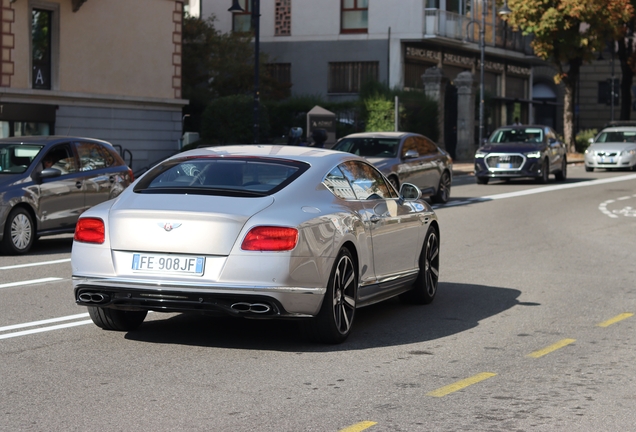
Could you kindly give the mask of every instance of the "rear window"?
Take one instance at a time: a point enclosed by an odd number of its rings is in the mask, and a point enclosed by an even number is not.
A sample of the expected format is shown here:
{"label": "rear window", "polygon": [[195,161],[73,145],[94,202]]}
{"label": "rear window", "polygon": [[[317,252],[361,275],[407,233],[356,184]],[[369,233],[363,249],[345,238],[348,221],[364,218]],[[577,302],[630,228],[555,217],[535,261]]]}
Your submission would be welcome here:
{"label": "rear window", "polygon": [[365,157],[392,158],[397,156],[399,145],[399,139],[373,138],[347,138],[340,141],[333,149],[350,153],[360,156]]}
{"label": "rear window", "polygon": [[145,175],[135,187],[133,192],[142,193],[159,193],[178,194],[185,193],[232,196],[264,196],[277,192],[292,182],[310,166],[300,162],[273,159],[218,157],[200,157],[169,160],[152,169],[149,173]]}

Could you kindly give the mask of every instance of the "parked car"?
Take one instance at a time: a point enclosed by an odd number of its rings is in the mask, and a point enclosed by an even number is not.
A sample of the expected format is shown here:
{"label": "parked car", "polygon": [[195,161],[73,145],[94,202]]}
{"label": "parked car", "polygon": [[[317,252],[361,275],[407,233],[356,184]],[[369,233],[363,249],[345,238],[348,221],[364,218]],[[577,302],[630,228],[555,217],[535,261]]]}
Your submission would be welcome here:
{"label": "parked car", "polygon": [[238,317],[266,319],[303,319],[311,338],[324,343],[340,343],[350,334],[357,309],[399,295],[406,301],[423,304],[432,302],[437,290],[439,271],[439,227],[437,217],[415,186],[404,183],[398,195],[378,170],[361,158],[340,152],[309,147],[250,145],[201,148],[174,155],[144,174],[116,199],[91,208],[80,217],[75,234],[71,257],[75,302],[87,308],[94,323],[101,329],[127,331],[140,326],[148,311],[216,313]]}
{"label": "parked car", "polygon": [[343,151],[364,157],[381,171],[389,180],[397,191],[404,182],[411,183],[419,187],[425,196],[431,196],[432,201],[438,203],[446,203],[450,198],[452,178],[452,159],[450,155],[425,136],[419,134],[403,132],[375,132],[353,134],[343,137],[332,149]]}
{"label": "parked car", "polygon": [[636,126],[611,126],[603,129],[595,138],[585,152],[585,170],[589,172],[594,171],[595,168],[610,169],[627,169],[636,170]]}
{"label": "parked car", "polygon": [[80,214],[92,206],[118,196],[133,180],[133,173],[109,142],[81,137],[27,136],[0,139],[0,248],[6,254],[23,254],[28,252],[38,237],[63,233],[73,233]]}
{"label": "parked car", "polygon": [[556,133],[550,127],[539,125],[523,125],[519,126],[506,126],[495,130],[488,140],[475,153],[475,177],[478,184],[487,184],[490,179],[508,179],[526,177],[535,178],[538,183],[547,183],[550,174],[554,174],[557,181],[565,181],[567,174],[567,148],[557,137]]}

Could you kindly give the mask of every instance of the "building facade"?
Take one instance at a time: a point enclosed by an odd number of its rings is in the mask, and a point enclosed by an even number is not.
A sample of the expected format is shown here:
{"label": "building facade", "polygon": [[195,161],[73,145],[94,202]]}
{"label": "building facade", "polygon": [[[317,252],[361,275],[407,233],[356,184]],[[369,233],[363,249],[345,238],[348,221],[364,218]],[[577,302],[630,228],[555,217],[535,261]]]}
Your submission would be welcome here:
{"label": "building facade", "polygon": [[137,170],[176,152],[182,131],[182,107],[188,102],[181,98],[181,30],[185,2],[178,0],[118,0],[98,1],[76,0],[1,0],[0,19],[2,23],[2,64],[0,70],[0,136],[43,135],[80,135],[107,140],[125,150],[125,159]]}
{"label": "building facade", "polygon": [[[479,134],[479,97],[481,85],[481,50],[480,41],[482,26],[485,44],[483,85],[485,98],[484,137],[499,126],[512,123],[517,116],[521,122],[530,123],[538,120],[559,130],[562,122],[558,100],[562,90],[553,82],[554,71],[533,55],[528,38],[510,30],[497,14],[497,6],[493,0],[403,0],[398,3],[374,0],[333,0],[322,2],[307,0],[277,0],[272,2],[260,2],[260,50],[267,54],[279,79],[287,77],[292,86],[292,95],[317,94],[334,101],[356,97],[361,84],[366,80],[372,78],[394,87],[423,90],[438,101],[440,109],[440,141],[456,158],[472,157]],[[250,30],[250,0],[237,0],[247,12],[231,14],[227,10],[232,4],[232,0],[201,0],[202,17],[216,16],[215,27],[222,32]]]}

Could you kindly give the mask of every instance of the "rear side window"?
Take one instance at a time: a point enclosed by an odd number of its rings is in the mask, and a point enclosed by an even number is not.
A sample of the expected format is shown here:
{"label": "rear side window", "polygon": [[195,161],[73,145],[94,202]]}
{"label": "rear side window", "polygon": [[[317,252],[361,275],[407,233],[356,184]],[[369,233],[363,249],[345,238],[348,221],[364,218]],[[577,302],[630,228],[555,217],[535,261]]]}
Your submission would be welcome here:
{"label": "rear side window", "polygon": [[277,192],[292,182],[307,169],[309,165],[294,161],[254,158],[202,157],[169,160],[152,169],[148,174],[143,177],[133,190],[139,193],[189,193],[232,196],[264,196]]}
{"label": "rear side window", "polygon": [[80,160],[80,171],[89,171],[109,167],[115,164],[115,159],[109,151],[100,144],[97,143],[81,142],[77,144],[77,148]]}
{"label": "rear side window", "polygon": [[23,173],[42,149],[42,145],[14,144],[0,144],[0,172],[5,173]]}

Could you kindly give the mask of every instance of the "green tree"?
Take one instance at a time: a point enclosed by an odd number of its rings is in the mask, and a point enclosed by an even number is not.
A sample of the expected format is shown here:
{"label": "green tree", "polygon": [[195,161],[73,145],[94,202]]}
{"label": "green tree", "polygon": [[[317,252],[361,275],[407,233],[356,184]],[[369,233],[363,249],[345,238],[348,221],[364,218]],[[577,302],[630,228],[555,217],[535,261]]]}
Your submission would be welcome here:
{"label": "green tree", "polygon": [[[191,115],[191,129],[200,131],[201,114],[210,101],[216,98],[234,95],[253,95],[254,87],[254,52],[251,33],[222,33],[214,27],[215,16],[211,16],[205,20],[185,15],[183,29],[182,80],[183,96],[191,102],[184,112]],[[275,81],[266,71],[267,56],[261,53],[259,60],[259,85],[262,98],[278,97],[285,92],[283,86]]]}
{"label": "green tree", "polygon": [[[621,77],[620,120],[630,120],[632,109],[632,87],[634,76],[636,72],[636,47],[634,43],[634,34],[636,30],[636,17],[633,12],[628,20],[623,22],[621,26],[617,26],[615,36],[615,46],[612,46],[612,50],[616,49],[621,69]],[[630,0],[632,11],[636,10],[636,0]]]}
{"label": "green tree", "polygon": [[535,54],[542,59],[550,61],[556,68],[555,82],[565,84],[564,107],[564,137],[570,151],[575,151],[575,139],[573,126],[575,91],[580,75],[580,68],[584,63],[592,60],[594,53],[602,49],[608,39],[615,35],[617,27],[629,20],[633,10],[629,0],[509,0],[508,4],[512,12],[506,19],[514,28],[518,28],[525,34],[532,34],[534,38],[532,44]]}

